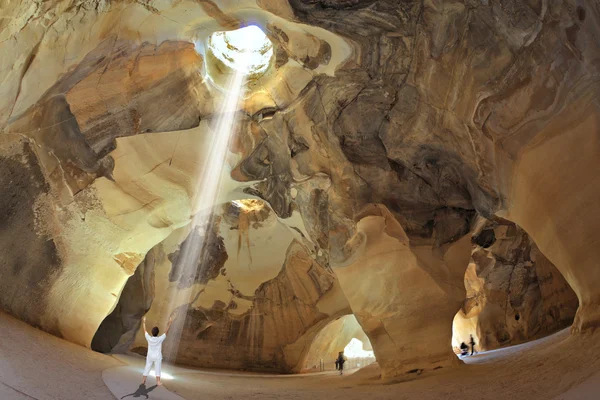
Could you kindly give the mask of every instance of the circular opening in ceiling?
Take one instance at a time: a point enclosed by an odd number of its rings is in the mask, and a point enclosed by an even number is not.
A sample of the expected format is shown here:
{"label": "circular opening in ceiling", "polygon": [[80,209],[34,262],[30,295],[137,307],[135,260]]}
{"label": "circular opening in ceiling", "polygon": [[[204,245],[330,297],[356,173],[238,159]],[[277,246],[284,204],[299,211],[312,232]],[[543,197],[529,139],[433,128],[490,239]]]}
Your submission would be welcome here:
{"label": "circular opening in ceiling", "polygon": [[261,77],[269,68],[272,62],[273,54],[273,44],[265,34],[258,26],[251,25],[236,30],[230,31],[215,32],[208,39],[207,70],[210,76],[215,83],[219,84],[228,76],[235,72],[245,74],[247,80],[255,80]]}

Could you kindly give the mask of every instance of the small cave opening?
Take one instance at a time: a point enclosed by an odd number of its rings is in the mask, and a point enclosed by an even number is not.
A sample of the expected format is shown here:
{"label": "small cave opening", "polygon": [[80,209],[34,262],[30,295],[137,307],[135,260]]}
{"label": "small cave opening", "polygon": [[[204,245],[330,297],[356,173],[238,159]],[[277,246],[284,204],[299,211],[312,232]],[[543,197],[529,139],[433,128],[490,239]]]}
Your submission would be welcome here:
{"label": "small cave opening", "polygon": [[208,37],[206,44],[205,65],[207,75],[214,84],[221,89],[226,88],[226,84],[232,75],[239,73],[243,74],[247,85],[258,80],[268,72],[274,61],[274,51],[273,44],[262,29],[255,25],[249,25],[236,30],[215,32]]}
{"label": "small cave opening", "polygon": [[377,361],[369,339],[356,319],[354,315],[346,315],[328,323],[314,338],[305,358],[301,371],[304,373],[330,371],[334,371],[338,369],[336,361],[342,353],[345,361],[343,368],[345,370],[352,370],[362,368]]}

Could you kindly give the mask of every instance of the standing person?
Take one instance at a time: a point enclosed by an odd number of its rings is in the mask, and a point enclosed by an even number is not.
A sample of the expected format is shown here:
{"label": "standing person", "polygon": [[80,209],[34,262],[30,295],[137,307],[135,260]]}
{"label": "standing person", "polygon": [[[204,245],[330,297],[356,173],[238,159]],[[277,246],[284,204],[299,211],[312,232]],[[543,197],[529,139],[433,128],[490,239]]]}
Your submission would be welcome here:
{"label": "standing person", "polygon": [[343,375],[343,366],[346,360],[343,354],[343,352],[339,352],[339,357],[338,355],[337,363],[339,366],[340,375]]}
{"label": "standing person", "polygon": [[167,328],[164,334],[158,336],[159,332],[159,328],[155,326],[152,329],[152,336],[148,334],[146,327],[146,317],[142,317],[143,329],[145,333],[145,337],[148,343],[148,350],[146,360],[146,365],[143,374],[142,384],[145,384],[147,377],[151,369],[153,363],[154,365],[155,373],[157,381],[157,385],[162,385],[160,377],[161,373],[162,353],[162,344],[166,338],[173,321],[173,316],[170,317]]}
{"label": "standing person", "polygon": [[472,333],[470,336],[471,352],[471,357],[474,353],[474,349],[475,343]]}
{"label": "standing person", "polygon": [[463,341],[460,346],[461,354],[463,356],[469,355],[468,354],[468,346]]}

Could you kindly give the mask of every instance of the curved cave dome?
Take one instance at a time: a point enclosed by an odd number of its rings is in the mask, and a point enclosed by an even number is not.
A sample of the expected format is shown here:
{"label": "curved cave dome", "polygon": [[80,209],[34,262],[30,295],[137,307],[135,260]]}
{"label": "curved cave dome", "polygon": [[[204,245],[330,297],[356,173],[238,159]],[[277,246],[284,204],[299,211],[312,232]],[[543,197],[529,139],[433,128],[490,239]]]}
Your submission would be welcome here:
{"label": "curved cave dome", "polygon": [[250,25],[236,30],[215,32],[208,37],[206,56],[206,67],[209,78],[219,87],[225,87],[228,79],[235,73],[244,73],[248,82],[255,81],[263,76],[269,69],[272,64],[273,56],[273,44],[261,28],[255,25]]}

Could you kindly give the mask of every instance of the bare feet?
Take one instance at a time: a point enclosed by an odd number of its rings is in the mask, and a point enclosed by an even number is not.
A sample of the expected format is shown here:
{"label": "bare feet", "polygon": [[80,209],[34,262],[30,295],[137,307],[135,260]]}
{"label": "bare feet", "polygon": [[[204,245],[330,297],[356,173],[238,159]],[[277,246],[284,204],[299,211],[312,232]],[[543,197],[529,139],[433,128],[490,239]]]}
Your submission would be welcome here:
{"label": "bare feet", "polygon": [[160,377],[157,377],[157,384],[158,386],[162,386],[162,381],[161,383]]}
{"label": "bare feet", "polygon": [[142,384],[145,384],[146,382],[146,378],[144,375],[142,382]]}

